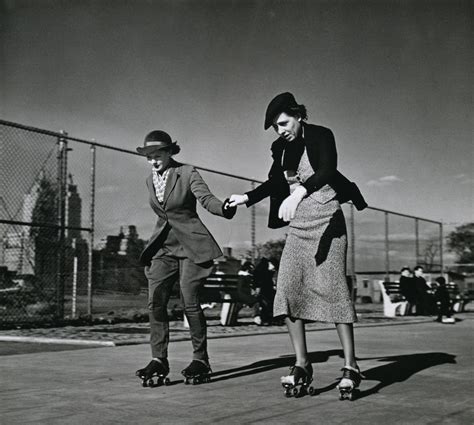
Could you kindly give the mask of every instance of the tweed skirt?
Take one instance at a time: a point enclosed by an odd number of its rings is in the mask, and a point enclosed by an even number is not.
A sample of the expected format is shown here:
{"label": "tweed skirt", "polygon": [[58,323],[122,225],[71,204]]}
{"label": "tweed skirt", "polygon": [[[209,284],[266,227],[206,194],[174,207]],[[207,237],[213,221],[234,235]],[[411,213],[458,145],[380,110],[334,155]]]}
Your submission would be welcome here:
{"label": "tweed skirt", "polygon": [[338,323],[354,323],[357,319],[346,278],[347,233],[345,220],[342,210],[338,201],[334,199],[324,203],[319,202],[315,196],[310,195],[302,200],[296,211],[295,218],[291,221],[285,246],[282,254],[277,281],[277,289],[274,304],[274,317],[286,316],[307,321],[316,321]]}

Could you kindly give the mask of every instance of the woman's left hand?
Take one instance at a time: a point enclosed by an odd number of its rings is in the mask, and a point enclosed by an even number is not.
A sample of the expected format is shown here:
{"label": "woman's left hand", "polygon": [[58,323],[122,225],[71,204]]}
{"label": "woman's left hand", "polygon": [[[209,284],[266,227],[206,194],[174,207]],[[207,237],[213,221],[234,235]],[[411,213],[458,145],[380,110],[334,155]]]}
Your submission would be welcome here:
{"label": "woman's left hand", "polygon": [[294,217],[298,206],[302,199],[306,196],[307,192],[303,186],[298,186],[291,195],[286,198],[282,203],[279,209],[279,215],[278,213],[279,218],[287,222],[291,221]]}

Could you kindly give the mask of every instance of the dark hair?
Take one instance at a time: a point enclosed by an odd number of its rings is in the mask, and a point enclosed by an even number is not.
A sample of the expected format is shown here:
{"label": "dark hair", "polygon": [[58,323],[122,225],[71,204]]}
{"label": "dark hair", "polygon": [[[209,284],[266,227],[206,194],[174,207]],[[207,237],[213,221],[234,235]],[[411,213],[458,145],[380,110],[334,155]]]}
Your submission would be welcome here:
{"label": "dark hair", "polygon": [[282,112],[285,112],[286,114],[294,117],[297,116],[301,117],[302,120],[306,120],[308,119],[307,112],[305,105],[301,104],[294,107],[290,107],[283,110]]}
{"label": "dark hair", "polygon": [[445,286],[446,284],[446,279],[442,276],[438,277],[434,280],[441,286]]}
{"label": "dark hair", "polygon": [[172,155],[175,155],[179,153],[181,149],[179,145],[175,144],[173,144],[168,150],[170,151]]}
{"label": "dark hair", "polygon": [[412,272],[411,271],[411,270],[410,268],[405,266],[406,267],[402,267],[402,270],[401,268],[400,273],[402,273],[407,270],[408,271]]}
{"label": "dark hair", "polygon": [[423,266],[419,265],[417,265],[414,269],[414,271],[422,269],[420,270],[424,270]]}

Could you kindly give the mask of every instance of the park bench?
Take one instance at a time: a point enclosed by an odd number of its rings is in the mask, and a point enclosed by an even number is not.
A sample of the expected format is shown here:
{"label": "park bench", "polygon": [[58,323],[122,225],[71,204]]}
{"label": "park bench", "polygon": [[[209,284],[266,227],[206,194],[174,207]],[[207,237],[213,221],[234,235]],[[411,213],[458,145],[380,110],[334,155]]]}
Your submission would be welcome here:
{"label": "park bench", "polygon": [[390,282],[378,281],[383,300],[384,312],[384,316],[389,317],[395,317],[397,314],[401,316],[405,315],[408,304],[405,298],[400,292],[400,284],[397,282]]}
{"label": "park bench", "polygon": [[452,308],[455,313],[463,312],[465,309],[465,305],[473,299],[473,294],[469,292],[461,293],[458,284],[454,282],[449,282],[445,284],[450,297],[450,299],[452,304]]}
{"label": "park bench", "polygon": [[217,303],[221,304],[220,321],[221,325],[226,326],[236,325],[237,321],[237,316],[242,304],[252,305],[256,302],[256,298],[251,295],[251,288],[253,284],[253,280],[251,276],[234,274],[214,273],[209,276],[204,283],[200,293],[200,299],[203,307],[210,303]]}

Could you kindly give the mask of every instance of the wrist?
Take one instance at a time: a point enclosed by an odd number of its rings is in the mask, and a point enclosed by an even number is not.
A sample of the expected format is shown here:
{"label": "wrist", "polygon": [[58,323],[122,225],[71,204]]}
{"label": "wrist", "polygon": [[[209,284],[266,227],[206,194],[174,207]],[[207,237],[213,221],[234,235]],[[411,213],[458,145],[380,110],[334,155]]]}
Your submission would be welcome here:
{"label": "wrist", "polygon": [[302,199],[307,195],[307,191],[305,187],[301,185],[298,185],[294,190],[292,194],[294,196],[300,199]]}

